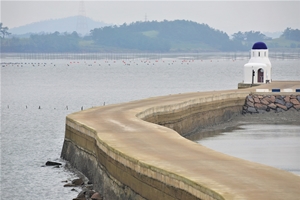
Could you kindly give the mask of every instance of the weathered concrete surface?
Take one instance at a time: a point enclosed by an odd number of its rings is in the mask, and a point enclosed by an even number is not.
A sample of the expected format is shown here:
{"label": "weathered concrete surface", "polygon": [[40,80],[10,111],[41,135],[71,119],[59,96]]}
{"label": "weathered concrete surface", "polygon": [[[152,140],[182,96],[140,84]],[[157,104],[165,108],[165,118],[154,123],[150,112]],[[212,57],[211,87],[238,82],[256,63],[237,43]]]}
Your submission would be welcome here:
{"label": "weathered concrete surface", "polygon": [[[184,138],[180,135],[195,131],[197,123],[201,126],[212,125],[228,118],[232,113],[241,111],[246,96],[250,93],[251,89],[194,93],[151,98],[122,104],[94,108],[69,115],[66,122],[66,133],[62,156],[68,160],[87,175],[99,188],[105,199],[151,199],[297,199],[300,195],[300,177],[285,171],[259,164],[239,159],[211,150]],[[300,82],[286,82],[279,84],[273,82],[267,87],[277,87],[281,86],[285,88],[300,87]],[[180,134],[173,130],[147,121],[158,123],[176,129]],[[109,189],[105,189],[105,181],[110,182]]]}

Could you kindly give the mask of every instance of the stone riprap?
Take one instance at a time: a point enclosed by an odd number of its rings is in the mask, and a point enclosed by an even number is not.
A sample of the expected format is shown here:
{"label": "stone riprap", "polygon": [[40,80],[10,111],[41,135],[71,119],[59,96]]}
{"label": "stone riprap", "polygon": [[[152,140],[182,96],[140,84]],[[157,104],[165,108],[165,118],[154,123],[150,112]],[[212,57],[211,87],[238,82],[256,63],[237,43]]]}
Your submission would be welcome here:
{"label": "stone riprap", "polygon": [[246,97],[245,104],[243,107],[243,114],[250,113],[274,112],[280,112],[287,111],[291,109],[296,109],[294,110],[300,111],[300,95],[293,95],[295,94],[289,95],[265,95],[251,94]]}

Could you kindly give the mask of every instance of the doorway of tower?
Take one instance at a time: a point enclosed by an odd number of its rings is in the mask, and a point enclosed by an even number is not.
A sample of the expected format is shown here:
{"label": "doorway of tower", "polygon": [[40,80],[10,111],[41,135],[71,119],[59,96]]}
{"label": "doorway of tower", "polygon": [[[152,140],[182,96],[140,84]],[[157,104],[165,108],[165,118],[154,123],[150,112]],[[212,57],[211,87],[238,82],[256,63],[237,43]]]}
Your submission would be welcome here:
{"label": "doorway of tower", "polygon": [[261,67],[258,71],[258,75],[257,78],[258,78],[257,82],[262,83],[264,82],[264,71]]}

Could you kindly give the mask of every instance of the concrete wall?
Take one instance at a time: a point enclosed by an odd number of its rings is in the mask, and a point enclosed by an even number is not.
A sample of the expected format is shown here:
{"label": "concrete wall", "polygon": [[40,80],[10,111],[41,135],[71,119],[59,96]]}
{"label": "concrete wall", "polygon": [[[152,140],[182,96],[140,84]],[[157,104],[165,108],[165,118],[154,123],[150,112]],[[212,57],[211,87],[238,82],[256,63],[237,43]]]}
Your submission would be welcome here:
{"label": "concrete wall", "polygon": [[[105,199],[162,199],[166,200],[170,199],[223,199],[223,196],[213,190],[179,175],[166,169],[161,168],[148,164],[147,161],[142,162],[134,157],[136,155],[129,155],[125,154],[111,146],[101,138],[101,131],[98,131],[71,116],[67,116],[66,123],[65,138],[61,156],[72,164],[76,168],[85,174],[94,184],[94,189],[102,194]],[[160,103],[160,98],[157,98],[150,106],[134,108],[127,112],[133,113],[137,119],[141,119],[173,129],[177,132],[182,135],[192,134],[203,127],[217,124],[229,119],[234,114],[240,113],[248,92],[240,92],[210,93],[196,93],[186,98],[183,94],[181,99],[176,96],[176,101],[172,102],[172,97],[169,97],[170,103],[166,105],[167,100]],[[126,104],[114,105],[117,107],[126,107]],[[101,107],[94,109],[101,113]],[[103,133],[109,131],[108,129],[103,128]],[[143,100],[141,100],[138,105],[143,105]],[[104,120],[105,116],[98,115]],[[156,144],[152,144],[154,149]],[[110,125],[104,124],[103,127]]]}

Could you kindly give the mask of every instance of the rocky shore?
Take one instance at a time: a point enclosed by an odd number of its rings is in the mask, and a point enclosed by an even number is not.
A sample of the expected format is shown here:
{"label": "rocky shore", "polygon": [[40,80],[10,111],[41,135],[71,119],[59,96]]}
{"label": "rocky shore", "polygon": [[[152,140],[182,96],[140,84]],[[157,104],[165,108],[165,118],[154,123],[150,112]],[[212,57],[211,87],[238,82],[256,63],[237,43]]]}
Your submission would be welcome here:
{"label": "rocky shore", "polygon": [[[77,197],[73,198],[73,200],[103,200],[103,199],[102,195],[94,190],[93,185],[84,175],[73,168],[67,163],[66,164],[64,167],[73,172],[79,176],[79,178],[74,179],[70,181],[66,180],[65,180],[61,182],[65,183],[63,187],[67,187],[72,189],[69,190],[73,191],[78,192],[78,193]],[[51,166],[55,168],[58,168],[63,167],[63,164],[59,162],[49,161],[48,161],[41,167]]]}
{"label": "rocky shore", "polygon": [[245,104],[243,107],[243,114],[250,113],[255,113],[272,112],[270,111],[277,112],[281,112],[291,110],[289,109],[300,111],[300,95],[261,95],[251,94],[246,97]]}

